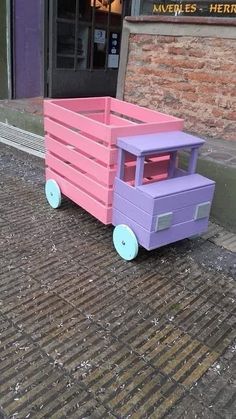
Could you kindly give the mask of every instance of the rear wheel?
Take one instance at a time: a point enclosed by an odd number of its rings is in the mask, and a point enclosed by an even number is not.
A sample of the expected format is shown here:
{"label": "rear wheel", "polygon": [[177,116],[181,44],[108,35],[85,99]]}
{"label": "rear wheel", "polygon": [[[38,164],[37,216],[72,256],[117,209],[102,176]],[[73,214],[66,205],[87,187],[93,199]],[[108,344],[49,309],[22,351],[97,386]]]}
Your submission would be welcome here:
{"label": "rear wheel", "polygon": [[113,243],[115,248],[117,252],[123,259],[128,261],[133,259],[137,256],[138,252],[138,247],[139,247],[137,238],[131,228],[126,225],[121,224],[121,225],[116,226],[113,232]]}
{"label": "rear wheel", "polygon": [[45,185],[45,192],[47,200],[51,207],[55,209],[61,206],[61,193],[60,188],[56,181],[52,179],[48,179]]}

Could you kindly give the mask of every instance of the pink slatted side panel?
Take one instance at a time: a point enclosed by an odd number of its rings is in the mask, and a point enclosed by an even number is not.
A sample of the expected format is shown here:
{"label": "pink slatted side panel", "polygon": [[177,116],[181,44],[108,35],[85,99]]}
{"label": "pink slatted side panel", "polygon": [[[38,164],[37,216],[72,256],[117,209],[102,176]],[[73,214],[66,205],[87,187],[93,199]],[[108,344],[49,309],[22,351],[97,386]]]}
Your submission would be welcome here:
{"label": "pink slatted side panel", "polygon": [[63,125],[69,126],[82,131],[89,134],[94,135],[99,139],[109,144],[110,144],[111,140],[111,128],[108,126],[99,122],[65,108],[66,107],[59,106],[50,101],[44,101],[44,113],[46,117],[50,117],[59,122]]}
{"label": "pink slatted side panel", "polygon": [[[176,118],[107,97],[91,98],[46,100],[44,105],[46,138],[46,154],[47,176],[58,181],[63,193],[104,223],[111,223],[111,209],[113,185],[116,172],[117,153],[116,144],[118,137],[141,134],[183,129],[183,121]],[[144,176],[159,179],[166,175],[168,162],[168,156],[156,163],[155,159],[145,164],[145,171]],[[131,162],[126,171],[126,176],[130,179],[134,178],[134,157],[128,155],[127,160]],[[142,121],[141,125],[126,118],[131,118]]]}
{"label": "pink slatted side panel", "polygon": [[106,205],[112,205],[112,187],[109,188],[101,184],[95,179],[88,175],[88,173],[84,173],[80,171],[74,166],[67,162],[63,161],[57,157],[47,152],[45,161],[47,166],[55,172],[59,174],[63,174],[66,179],[79,187],[85,191],[89,192],[90,195],[102,201]]}
{"label": "pink slatted side panel", "polygon": [[92,197],[85,192],[77,186],[73,184],[59,174],[55,172],[50,168],[46,168],[46,179],[54,179],[58,184],[63,194],[69,198],[95,217],[103,223],[106,224],[110,224],[112,220],[112,208],[105,205]]}
{"label": "pink slatted side panel", "polygon": [[117,157],[117,151],[89,138],[82,134],[74,131],[69,128],[62,125],[46,117],[44,120],[45,131],[50,135],[57,138],[67,144],[72,145],[80,150],[85,153],[99,160],[107,165],[115,164]]}
{"label": "pink slatted side panel", "polygon": [[[111,209],[113,190],[112,186],[114,181],[116,170],[114,166],[117,159],[117,152],[116,148],[110,146],[110,134],[111,130],[104,124],[104,120],[110,118],[109,101],[107,98],[99,98],[99,100],[72,100],[46,101],[45,106],[45,130],[47,134],[45,138],[46,152],[46,163],[47,167],[46,172],[47,179],[51,178],[57,181],[62,191],[62,193],[71,199],[102,222],[106,224],[111,223]],[[85,115],[74,113],[79,111],[84,112]]]}
{"label": "pink slatted side panel", "polygon": [[98,113],[99,112],[94,112],[92,113],[85,113],[82,115],[86,116],[86,117],[96,121],[100,122],[104,124],[105,122],[105,114],[104,112]]}
{"label": "pink slatted side panel", "polygon": [[85,172],[97,179],[99,183],[106,185],[112,185],[115,177],[115,168],[108,170],[108,168],[100,164],[94,159],[89,158],[70,146],[62,144],[54,139],[46,135],[45,142],[46,150],[50,152],[55,155],[63,161],[67,161],[76,167],[80,170]]}

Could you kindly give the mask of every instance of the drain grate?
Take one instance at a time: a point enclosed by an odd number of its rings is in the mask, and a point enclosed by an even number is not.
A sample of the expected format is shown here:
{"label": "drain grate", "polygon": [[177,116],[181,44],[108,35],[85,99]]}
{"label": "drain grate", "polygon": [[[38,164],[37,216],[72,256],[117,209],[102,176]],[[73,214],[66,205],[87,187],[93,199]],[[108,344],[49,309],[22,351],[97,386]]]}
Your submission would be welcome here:
{"label": "drain grate", "polygon": [[44,158],[45,153],[44,142],[44,137],[29,132],[7,124],[0,122],[0,142],[18,149],[41,158]]}

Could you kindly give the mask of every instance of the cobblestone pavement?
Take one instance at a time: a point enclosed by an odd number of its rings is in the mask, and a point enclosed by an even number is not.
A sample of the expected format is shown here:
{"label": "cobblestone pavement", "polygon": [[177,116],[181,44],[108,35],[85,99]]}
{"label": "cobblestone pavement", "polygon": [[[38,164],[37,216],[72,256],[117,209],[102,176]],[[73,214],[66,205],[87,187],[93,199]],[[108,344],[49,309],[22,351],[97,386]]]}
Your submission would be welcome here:
{"label": "cobblestone pavement", "polygon": [[0,348],[0,417],[13,418],[182,418],[235,418],[236,406],[236,259],[234,253],[217,245],[217,230],[212,229],[205,237],[193,241],[187,240],[150,252],[143,250],[135,261],[128,263],[120,259],[112,248],[112,228],[102,225],[79,207],[66,200],[60,210],[52,210],[46,202],[43,190],[44,180],[43,161],[0,144]]}

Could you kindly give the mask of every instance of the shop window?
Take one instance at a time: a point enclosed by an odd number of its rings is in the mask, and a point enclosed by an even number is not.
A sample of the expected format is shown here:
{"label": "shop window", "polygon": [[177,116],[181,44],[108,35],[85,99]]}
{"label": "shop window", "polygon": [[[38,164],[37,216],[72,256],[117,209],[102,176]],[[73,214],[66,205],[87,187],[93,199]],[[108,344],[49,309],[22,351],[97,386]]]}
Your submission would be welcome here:
{"label": "shop window", "polygon": [[56,62],[57,69],[75,69],[73,70],[87,69],[91,70],[96,69],[118,68],[118,64],[120,49],[120,38],[122,19],[122,0],[66,0],[58,0],[57,5],[56,28],[57,37]]}

